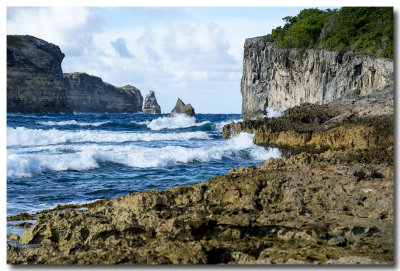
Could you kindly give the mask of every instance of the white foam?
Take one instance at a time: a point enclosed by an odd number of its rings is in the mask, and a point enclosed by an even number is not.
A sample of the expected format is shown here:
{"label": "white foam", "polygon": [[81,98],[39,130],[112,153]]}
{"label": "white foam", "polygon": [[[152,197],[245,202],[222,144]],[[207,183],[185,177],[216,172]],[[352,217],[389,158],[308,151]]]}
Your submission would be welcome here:
{"label": "white foam", "polygon": [[151,122],[147,124],[147,127],[151,129],[152,130],[173,129],[177,129],[193,127],[200,126],[210,123],[209,121],[205,121],[198,123],[196,121],[195,117],[191,117],[184,114],[176,114],[172,117],[162,117],[152,120]]}
{"label": "white foam", "polygon": [[7,146],[23,146],[42,145],[67,143],[88,142],[119,142],[142,141],[173,140],[207,139],[211,139],[207,133],[203,131],[179,133],[145,133],[123,132],[97,131],[92,130],[70,131],[64,131],[53,129],[48,130],[38,129],[30,129],[23,127],[11,128],[7,126]]}
{"label": "white foam", "polygon": [[276,109],[272,107],[267,107],[266,110],[266,117],[271,118],[276,118],[281,117],[285,115],[284,113],[284,109],[280,106],[279,105],[277,109]]}
{"label": "white foam", "polygon": [[[7,176],[16,178],[33,176],[48,171],[77,170],[81,171],[99,167],[99,162],[108,162],[119,163],[131,167],[143,168],[156,167],[164,167],[195,162],[208,162],[217,160],[228,159],[236,160],[240,157],[254,161],[264,161],[272,157],[280,157],[280,153],[278,149],[273,148],[267,149],[258,146],[253,143],[253,134],[242,133],[237,136],[227,141],[207,141],[206,146],[194,147],[187,147],[172,145],[160,147],[148,147],[132,143],[123,145],[119,144],[104,145],[96,143],[78,144],[73,144],[66,146],[55,145],[51,146],[31,147],[32,148],[38,148],[36,152],[12,149],[8,150],[7,165]],[[67,148],[68,153],[64,152]]]}
{"label": "white foam", "polygon": [[68,125],[87,126],[92,126],[97,127],[107,123],[110,123],[110,121],[101,122],[85,123],[78,122],[75,120],[71,120],[67,121],[59,121],[61,122],[50,121],[42,122],[44,121],[38,122],[36,123],[47,126],[60,126]]}
{"label": "white foam", "polygon": [[221,131],[222,131],[223,127],[228,124],[233,123],[235,123],[243,121],[243,119],[238,119],[240,120],[237,120],[223,121],[215,124],[216,128],[216,130]]}
{"label": "white foam", "polygon": [[93,156],[93,151],[91,152],[82,152],[76,153],[56,154],[52,153],[42,154],[25,154],[27,153],[19,154],[16,153],[7,155],[7,177],[19,178],[24,177],[30,177],[50,170],[54,171],[75,170],[79,170],[79,171],[97,168],[98,165]]}

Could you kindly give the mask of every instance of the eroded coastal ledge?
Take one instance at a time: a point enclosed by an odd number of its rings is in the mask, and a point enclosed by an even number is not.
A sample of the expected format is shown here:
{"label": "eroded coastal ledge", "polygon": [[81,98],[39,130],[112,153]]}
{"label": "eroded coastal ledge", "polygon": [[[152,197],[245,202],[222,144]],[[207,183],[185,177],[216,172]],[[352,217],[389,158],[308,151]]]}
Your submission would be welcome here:
{"label": "eroded coastal ledge", "polygon": [[[226,174],[195,185],[170,188],[163,191],[152,190],[133,193],[84,210],[68,209],[40,214],[35,224],[24,233],[19,241],[23,244],[41,244],[40,248],[7,246],[7,263],[12,264],[196,264],[204,263],[269,264],[393,264],[393,189],[394,185],[393,154],[393,88],[384,91],[346,99],[327,105],[303,105],[286,111],[286,117],[247,122],[251,124],[257,133],[266,133],[263,138],[275,138],[268,135],[269,127],[275,127],[283,121],[294,128],[287,127],[283,130],[294,138],[286,143],[289,158],[271,159],[261,166],[232,169]],[[347,144],[345,149],[331,142],[342,142],[342,137],[322,136],[309,150],[295,155],[299,150],[297,142],[305,142],[297,126],[302,127],[300,123],[306,126],[315,123],[322,127],[332,127],[346,134],[356,133],[361,127],[365,139],[370,145]],[[346,113],[346,103],[352,104],[352,111]],[[335,108],[334,113],[327,110],[331,106]],[[320,133],[326,132],[328,128],[321,128]],[[297,118],[294,116],[308,116],[308,118]],[[335,110],[342,106],[343,111]]]}

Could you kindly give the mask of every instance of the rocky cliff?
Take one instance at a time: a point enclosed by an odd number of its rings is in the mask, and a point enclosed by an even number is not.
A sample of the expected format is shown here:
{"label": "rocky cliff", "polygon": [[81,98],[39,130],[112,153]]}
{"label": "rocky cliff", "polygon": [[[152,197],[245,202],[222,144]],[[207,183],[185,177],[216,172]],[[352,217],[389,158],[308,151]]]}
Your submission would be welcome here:
{"label": "rocky cliff", "polygon": [[246,39],[244,47],[244,55],[243,72],[241,84],[242,102],[242,116],[246,119],[265,115],[265,110],[267,106],[274,107],[281,106],[286,109],[307,102],[309,103],[324,104],[346,95],[360,95],[368,94],[375,90],[381,90],[393,84],[394,78],[393,61],[389,59],[382,59],[364,55],[360,55],[350,51],[341,53],[322,50],[316,50],[310,49],[302,51],[295,49],[280,49],[273,42],[268,42],[262,37]]}
{"label": "rocky cliff", "polygon": [[155,96],[154,91],[150,90],[145,98],[143,103],[142,112],[145,113],[159,114],[161,113],[161,109],[159,105]]}
{"label": "rocky cliff", "polygon": [[26,113],[43,112],[65,112],[69,113],[73,111],[68,103],[66,97],[67,92],[62,73],[61,65],[64,55],[58,46],[37,38],[30,36],[7,36],[7,112],[13,113],[18,112]]}
{"label": "rocky cliff", "polygon": [[75,112],[90,113],[100,113],[104,112],[111,113],[120,113],[124,112],[131,113],[140,112],[142,104],[143,98],[139,100],[137,99],[138,93],[137,88],[130,90],[116,87],[110,84],[103,82],[101,78],[83,73],[78,72],[76,73],[64,74],[65,81],[67,86],[67,99],[71,106]]}
{"label": "rocky cliff", "polygon": [[7,112],[12,113],[16,112],[29,113],[50,112],[55,113],[63,112],[70,113],[74,112],[97,113],[133,113],[142,111],[143,98],[139,90],[131,85],[119,88],[107,83],[103,82],[101,78],[83,73],[77,73],[63,74],[61,64],[64,56],[59,47],[40,39],[30,36],[7,36]]}

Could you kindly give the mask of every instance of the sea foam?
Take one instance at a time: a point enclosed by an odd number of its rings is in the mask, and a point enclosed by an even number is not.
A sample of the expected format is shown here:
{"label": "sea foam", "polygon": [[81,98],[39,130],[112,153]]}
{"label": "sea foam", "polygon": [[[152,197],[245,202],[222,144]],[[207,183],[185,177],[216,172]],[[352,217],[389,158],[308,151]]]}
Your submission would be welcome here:
{"label": "sea foam", "polygon": [[98,131],[92,130],[64,131],[53,129],[48,130],[38,129],[31,129],[23,127],[11,128],[7,126],[7,146],[23,146],[42,145],[67,143],[88,142],[119,142],[142,141],[171,140],[211,139],[207,133],[202,131],[178,133],[146,133],[124,132]]}
{"label": "sea foam", "polygon": [[78,122],[75,120],[70,120],[68,121],[62,121],[58,122],[52,121],[45,121],[47,122],[42,121],[36,122],[39,124],[46,126],[63,126],[68,125],[85,126],[91,126],[98,127],[105,124],[110,123],[110,121],[99,122],[95,122],[89,123]]}
{"label": "sea foam", "polygon": [[152,130],[173,129],[179,129],[192,127],[201,126],[211,123],[212,122],[206,121],[202,121],[204,122],[197,123],[195,117],[191,117],[184,114],[176,114],[172,117],[162,117],[155,119],[148,123],[146,123],[148,128]]}
{"label": "sea foam", "polygon": [[30,177],[48,171],[76,170],[80,171],[98,168],[100,162],[108,162],[122,164],[129,167],[140,168],[165,167],[196,162],[200,163],[226,159],[234,160],[247,159],[254,161],[264,161],[272,157],[277,158],[281,155],[278,149],[274,148],[267,149],[258,146],[253,143],[253,134],[242,133],[237,136],[227,141],[218,141],[206,146],[188,147],[169,145],[161,147],[151,147],[134,144],[127,144],[107,145],[95,143],[79,144],[73,144],[66,146],[48,146],[38,147],[37,152],[16,150],[9,150],[7,160],[7,176],[13,178]]}

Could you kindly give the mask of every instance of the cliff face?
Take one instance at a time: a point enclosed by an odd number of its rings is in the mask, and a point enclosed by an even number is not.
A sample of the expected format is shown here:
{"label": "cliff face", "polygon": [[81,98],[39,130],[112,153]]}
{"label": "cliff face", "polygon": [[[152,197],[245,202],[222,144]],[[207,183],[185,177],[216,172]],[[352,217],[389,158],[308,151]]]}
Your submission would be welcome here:
{"label": "cliff face", "polygon": [[66,97],[66,87],[64,83],[61,65],[64,55],[58,46],[52,44],[31,36],[7,36],[7,112],[13,113],[16,112],[28,113],[41,112],[72,112],[72,108],[68,105]]}
{"label": "cliff face", "polygon": [[142,109],[143,113],[161,114],[161,109],[159,105],[155,96],[154,91],[150,90],[144,100]]}
{"label": "cliff face", "polygon": [[266,106],[276,107],[280,105],[287,109],[305,102],[320,104],[324,104],[343,96],[352,94],[359,95],[369,94],[376,90],[381,90],[393,84],[394,79],[393,60],[358,55],[353,52],[340,53],[323,50],[315,50],[311,49],[300,52],[295,49],[280,49],[273,43],[267,42],[262,36],[245,40],[244,51],[243,74],[241,83],[242,103],[242,112],[244,119],[248,119],[265,115]]}
{"label": "cliff face", "polygon": [[63,74],[61,64],[64,56],[59,47],[40,39],[30,36],[7,36],[7,112],[12,113],[16,112],[29,113],[49,112],[56,113],[63,112],[70,113],[74,112],[93,113],[133,113],[142,111],[143,97],[138,89],[130,85],[119,88],[107,83],[103,82],[101,78],[82,73]]}
{"label": "cliff face", "polygon": [[[143,98],[142,97],[139,90],[133,87],[118,88],[110,84],[103,82],[101,78],[84,73],[76,72],[77,73],[63,74],[68,87],[67,94],[67,98],[75,112],[90,113],[101,113],[105,112],[110,113],[123,113],[121,112],[131,113],[140,112],[141,110]],[[141,97],[138,101],[137,96]]]}

